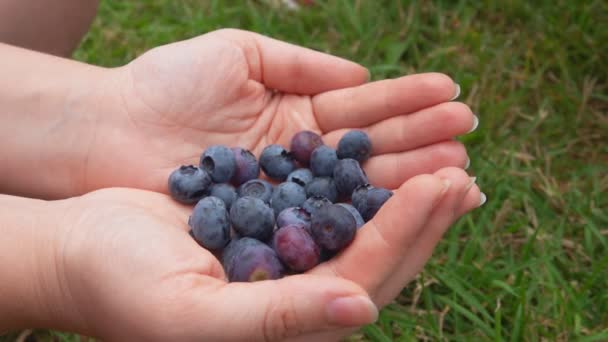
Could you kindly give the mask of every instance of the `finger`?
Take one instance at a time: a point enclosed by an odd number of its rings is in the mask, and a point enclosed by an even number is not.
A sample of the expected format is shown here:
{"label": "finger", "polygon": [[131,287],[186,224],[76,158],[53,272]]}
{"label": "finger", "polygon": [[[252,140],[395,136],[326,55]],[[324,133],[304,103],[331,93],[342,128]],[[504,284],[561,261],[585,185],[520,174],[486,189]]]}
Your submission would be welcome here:
{"label": "finger", "polygon": [[438,177],[430,175],[421,175],[411,179],[400,187],[395,193],[382,207],[372,220],[359,230],[353,242],[341,254],[315,269],[315,272],[322,272],[335,275],[351,280],[360,285],[370,293],[374,293],[401,262],[402,256],[410,247],[419,233],[424,228],[431,213],[450,185]]}
{"label": "finger", "polygon": [[425,73],[374,82],[354,87],[326,92],[313,97],[313,108],[318,123],[322,130],[326,132],[342,128],[357,128],[367,126],[394,116],[406,114],[447,101],[453,98],[459,87],[447,76],[439,73]]}
{"label": "finger", "polygon": [[411,246],[403,255],[398,266],[391,272],[391,276],[386,279],[374,297],[375,302],[380,306],[385,305],[398,295],[405,286],[420,272],[431,256],[435,247],[443,235],[458,217],[457,210],[463,202],[463,199],[474,184],[474,179],[470,178],[462,169],[454,168],[445,168],[435,173],[435,176],[450,180],[451,184],[450,188],[443,197],[440,202],[434,209],[426,226],[415,239]]}
{"label": "finger", "polygon": [[413,150],[394,154],[385,154],[373,157],[364,163],[363,167],[371,184],[376,186],[390,189],[394,189],[398,187],[407,180],[417,175],[433,173],[442,168],[450,166],[463,167],[467,164],[468,158],[466,150],[462,143],[455,141],[446,141]]}
{"label": "finger", "polygon": [[[208,287],[196,294],[191,303],[199,309],[194,320],[202,336],[211,341],[282,341],[287,338],[306,333],[346,327],[353,327],[368,324],[376,320],[378,313],[376,308],[362,288],[352,282],[334,277],[307,275],[303,274],[286,277],[275,281],[264,281],[249,283],[230,283],[210,293]],[[238,329],[227,330],[228,322],[238,322]]]}
{"label": "finger", "polygon": [[369,71],[359,64],[334,56],[270,38],[256,33],[232,29],[223,29],[214,33],[232,41],[236,43],[241,47],[249,65],[250,73],[250,78],[264,84],[270,88],[290,93],[311,95],[331,90],[355,86],[365,83],[369,77]]}
{"label": "finger", "polygon": [[[455,102],[447,102],[406,115],[402,115],[390,118],[362,129],[368,134],[373,144],[372,151],[373,155],[406,151],[415,148],[450,139],[454,137],[471,131],[475,124],[474,116],[469,107],[463,103]],[[349,129],[340,129],[327,134],[323,139],[329,144],[336,144]]]}

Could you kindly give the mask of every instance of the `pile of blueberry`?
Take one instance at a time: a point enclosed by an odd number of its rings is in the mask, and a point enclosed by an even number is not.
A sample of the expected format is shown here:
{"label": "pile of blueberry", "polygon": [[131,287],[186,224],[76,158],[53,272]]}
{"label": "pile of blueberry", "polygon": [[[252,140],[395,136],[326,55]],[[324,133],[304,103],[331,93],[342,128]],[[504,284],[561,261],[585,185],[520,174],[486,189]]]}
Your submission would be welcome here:
{"label": "pile of blueberry", "polygon": [[[266,146],[258,161],[250,151],[237,147],[231,149],[221,145],[210,146],[201,156],[199,166],[182,166],[171,173],[168,183],[170,193],[174,199],[182,203],[196,204],[188,222],[190,234],[198,244],[219,256],[229,281],[253,281],[279,278],[283,275],[304,272],[329,259],[351,243],[358,229],[371,219],[392,194],[389,190],[371,186],[360,164],[370,157],[372,146],[369,138],[363,131],[353,130],[343,135],[336,150],[324,145],[320,136],[310,131],[301,131],[292,138],[290,151],[277,144]],[[276,185],[260,178],[260,167],[269,179],[282,182]]]}

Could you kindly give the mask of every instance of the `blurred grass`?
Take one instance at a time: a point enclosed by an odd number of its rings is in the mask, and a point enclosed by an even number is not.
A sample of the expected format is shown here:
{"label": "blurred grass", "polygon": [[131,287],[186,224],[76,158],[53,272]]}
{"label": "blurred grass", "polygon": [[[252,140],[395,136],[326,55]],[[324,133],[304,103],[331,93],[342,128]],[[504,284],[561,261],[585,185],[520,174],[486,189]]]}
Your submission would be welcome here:
{"label": "blurred grass", "polygon": [[[317,1],[317,5],[293,12],[271,6],[272,1],[172,1],[168,0],[130,1],[105,0],[93,28],[75,55],[77,59],[104,66],[121,66],[153,46],[192,37],[221,27],[243,28],[354,60],[370,68],[374,80],[425,71],[440,71],[452,76],[463,88],[460,100],[470,105],[481,121],[477,131],[461,138],[467,145],[472,162],[471,170],[489,199],[485,206],[460,220],[447,234],[425,270],[394,303],[382,311],[379,323],[364,328],[350,340],[391,341],[429,340],[436,341],[608,341],[608,47],[608,3],[604,1],[390,1]],[[42,330],[31,335],[43,340],[76,341],[78,337]]]}

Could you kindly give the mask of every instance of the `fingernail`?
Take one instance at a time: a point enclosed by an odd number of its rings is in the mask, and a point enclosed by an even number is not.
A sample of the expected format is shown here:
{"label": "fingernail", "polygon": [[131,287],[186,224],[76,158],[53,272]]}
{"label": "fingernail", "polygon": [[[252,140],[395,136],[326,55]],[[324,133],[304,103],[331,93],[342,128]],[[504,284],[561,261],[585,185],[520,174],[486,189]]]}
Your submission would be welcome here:
{"label": "fingernail", "polygon": [[443,196],[449,189],[452,183],[451,182],[449,179],[444,179],[442,180],[443,184],[443,187],[440,193],[440,195],[439,197]]}
{"label": "fingernail", "polygon": [[475,115],[473,115],[473,124],[472,128],[466,133],[470,133],[476,130],[479,124],[479,120],[477,116]]}
{"label": "fingernail", "polygon": [[466,170],[470,167],[471,161],[469,157],[467,155],[467,159],[464,167],[464,170]]}
{"label": "fingernail", "polygon": [[480,195],[480,203],[478,207],[480,207],[485,204],[487,200],[487,195],[486,197],[485,193],[481,192]]}
{"label": "fingernail", "polygon": [[378,317],[378,310],[374,303],[366,296],[351,296],[347,297],[342,297],[335,299],[328,304],[326,309],[327,313],[328,321],[332,324],[343,326],[360,326],[372,323],[376,321]]}
{"label": "fingernail", "polygon": [[367,77],[366,82],[369,82],[371,79],[371,72],[368,68],[367,71]]}
{"label": "fingernail", "polygon": [[455,84],[455,92],[454,96],[449,100],[451,101],[457,99],[459,97],[461,90],[460,85],[456,83]]}
{"label": "fingernail", "polygon": [[465,192],[469,190],[475,183],[476,181],[476,177],[469,177],[469,181],[465,187]]}

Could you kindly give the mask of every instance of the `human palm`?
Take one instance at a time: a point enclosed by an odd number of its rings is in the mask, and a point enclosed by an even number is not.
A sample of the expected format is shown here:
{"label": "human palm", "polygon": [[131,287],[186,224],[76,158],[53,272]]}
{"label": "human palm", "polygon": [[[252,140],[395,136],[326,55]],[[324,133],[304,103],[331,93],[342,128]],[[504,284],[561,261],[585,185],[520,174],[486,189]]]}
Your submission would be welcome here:
{"label": "human palm", "polygon": [[196,38],[153,49],[124,67],[113,70],[109,102],[113,102],[109,120],[99,126],[88,154],[84,189],[91,190],[109,186],[126,186],[165,192],[167,175],[180,164],[197,164],[200,153],[208,146],[214,144],[246,147],[257,155],[267,144],[278,143],[287,146],[294,133],[306,129],[321,133],[327,145],[335,145],[346,129],[355,128],[366,130],[374,143],[372,159],[364,166],[373,183],[395,189],[405,180],[417,174],[434,171],[444,166],[463,166],[467,159],[465,149],[451,138],[472,128],[473,117],[468,107],[460,103],[448,102],[456,92],[456,85],[446,76],[439,74],[421,74],[390,80],[367,83],[368,73],[363,67],[342,59],[278,41],[249,32],[234,30],[219,30]]}
{"label": "human palm", "polygon": [[[270,341],[290,339],[303,341],[318,340],[335,340],[348,334],[352,328],[371,322],[375,317],[375,306],[381,308],[393,299],[400,291],[423,267],[441,236],[454,220],[479,205],[479,191],[462,169],[445,168],[432,175],[417,176],[402,185],[374,218],[358,231],[356,238],[343,253],[303,274],[280,279],[250,283],[228,283],[219,262],[214,255],[199,246],[188,234],[187,218],[192,208],[179,204],[166,195],[148,191],[116,188],[99,190],[80,197],[58,202],[54,211],[61,213],[60,230],[55,245],[60,255],[57,274],[63,298],[59,302],[73,314],[72,322],[65,324],[64,328],[108,340],[175,340]],[[371,298],[372,302],[342,302],[335,305],[334,298]]]}

